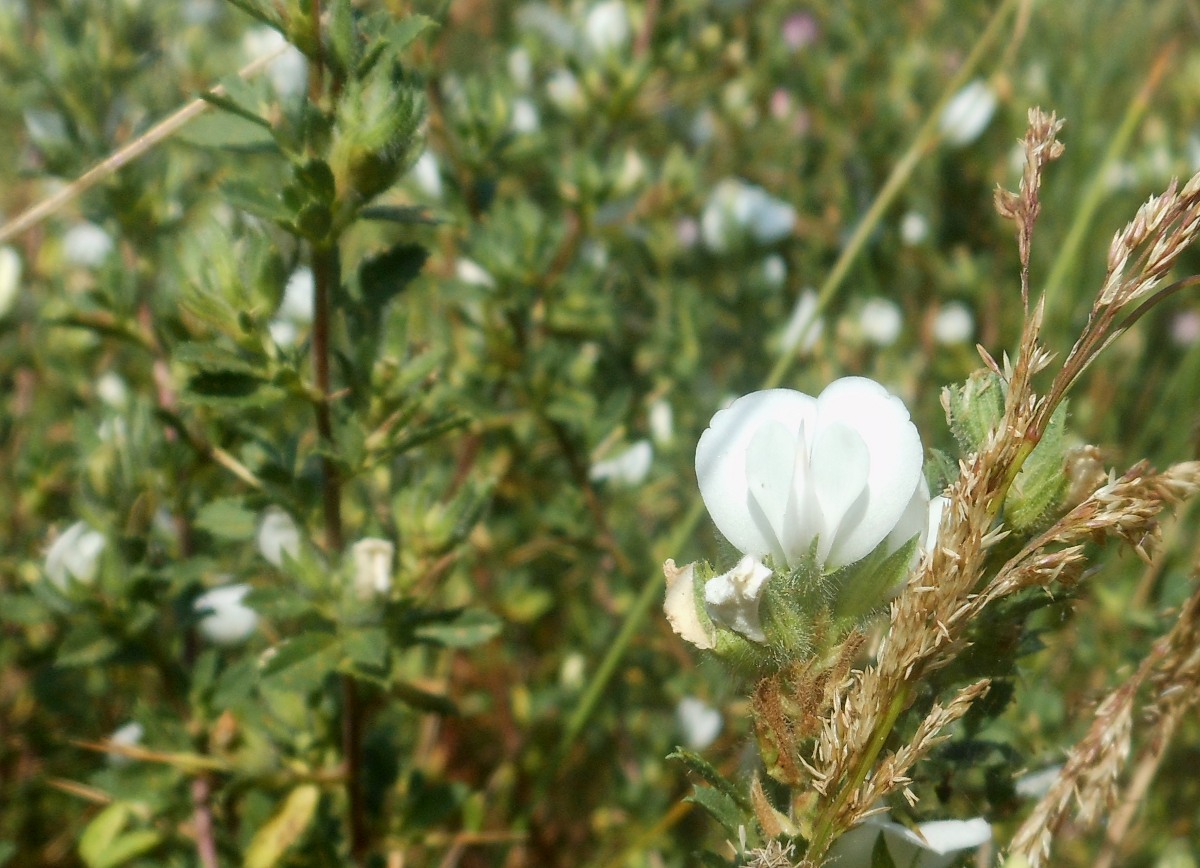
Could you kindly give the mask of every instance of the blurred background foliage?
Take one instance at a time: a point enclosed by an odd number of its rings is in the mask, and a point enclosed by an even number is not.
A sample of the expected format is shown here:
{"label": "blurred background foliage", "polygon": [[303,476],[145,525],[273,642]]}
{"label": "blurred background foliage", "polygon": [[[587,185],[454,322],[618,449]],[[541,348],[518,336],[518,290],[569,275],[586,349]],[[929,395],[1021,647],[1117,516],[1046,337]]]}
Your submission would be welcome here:
{"label": "blurred background foliage", "polygon": [[[976,340],[999,358],[1020,328],[1016,244],[990,203],[996,184],[1015,185],[1027,107],[1040,104],[1066,118],[1067,155],[1050,169],[1034,251],[1034,289],[1050,284],[1046,343],[1061,355],[1070,347],[1102,276],[1109,239],[1148,195],[1200,168],[1200,9],[1194,2],[866,3],[723,0],[622,3],[626,28],[590,17],[596,3],[454,1],[354,4],[399,19],[422,13],[434,23],[403,51],[405,84],[425,99],[425,157],[374,204],[401,219],[356,221],[340,240],[346,280],[335,357],[338,456],[351,469],[343,496],[347,540],[382,536],[398,549],[386,642],[361,653],[388,673],[367,696],[363,775],[372,838],[394,865],[685,865],[701,843],[718,848],[724,833],[690,810],[685,770],[664,757],[689,742],[733,776],[753,766],[745,688],[716,667],[700,666],[659,616],[637,607],[663,559],[725,558],[706,522],[689,534],[695,440],[722,402],[758,387],[785,355],[784,384],[814,394],[837,375],[870,375],[905,398],[929,447],[951,448],[938,391],[978,367]],[[307,657],[310,668],[259,665],[264,650],[309,631],[335,603],[338,568],[321,530],[321,449],[313,430],[306,351],[312,313],[287,302],[289,282],[304,281],[309,246],[251,211],[296,180],[260,126],[214,110],[10,244],[20,266],[0,321],[0,806],[0,864],[195,865],[194,779],[209,781],[221,861],[238,859],[286,803],[308,818],[295,846],[276,853],[278,864],[338,864],[345,851],[336,786],[338,700],[329,680],[344,662]],[[0,215],[11,219],[281,41],[242,10],[211,0],[7,0],[0,9]],[[1051,604],[1020,643],[1021,664],[988,720],[964,730],[918,777],[915,816],[988,816],[1002,830],[1023,813],[1019,776],[1057,764],[1107,686],[1137,662],[1191,583],[1196,513],[1185,509],[1152,567],[1127,556],[1107,560],[1085,595]],[[1099,446],[1112,466],[1197,458],[1200,307],[1187,295],[1164,304],[1110,350],[1071,401],[1070,437]],[[1130,865],[1192,865],[1200,847],[1199,728],[1190,720],[1147,801]],[[192,600],[230,578],[250,584],[262,621],[244,646],[208,648],[197,641]],[[871,229],[805,340],[795,313],[807,290],[819,287],[912,143],[916,164]],[[742,179],[795,210],[783,232],[757,232],[704,213],[723,179]],[[47,546],[79,519],[108,539],[93,587],[47,582]],[[996,103],[968,141],[952,128],[917,139],[960,71]],[[400,642],[407,607],[490,613],[473,641]],[[245,87],[274,123],[305,90],[304,61],[288,53]],[[301,555],[272,565],[254,547],[258,514],[282,506],[300,528]],[[137,720],[148,756],[121,763],[87,746]],[[240,358],[256,385],[238,394],[227,355],[218,365],[201,344]],[[1088,865],[1094,837],[1060,848],[1058,864]],[[973,71],[962,67],[994,17],[1001,23]],[[369,635],[339,609],[339,635]],[[632,616],[632,642],[613,640]],[[254,476],[250,485],[214,449]]]}

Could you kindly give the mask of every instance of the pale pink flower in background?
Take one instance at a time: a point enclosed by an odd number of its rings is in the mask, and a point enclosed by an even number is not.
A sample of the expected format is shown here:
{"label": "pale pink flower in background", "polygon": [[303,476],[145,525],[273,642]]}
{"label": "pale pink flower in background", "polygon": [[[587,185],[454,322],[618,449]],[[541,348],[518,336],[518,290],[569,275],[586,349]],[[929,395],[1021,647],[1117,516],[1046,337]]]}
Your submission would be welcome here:
{"label": "pale pink flower in background", "polygon": [[819,35],[819,28],[815,19],[811,14],[804,12],[798,12],[790,15],[783,23],[782,32],[784,42],[791,51],[797,51],[815,42]]}
{"label": "pale pink flower in background", "polygon": [[1200,312],[1193,310],[1182,310],[1175,314],[1171,320],[1170,331],[1172,342],[1181,347],[1189,347],[1200,341]]}

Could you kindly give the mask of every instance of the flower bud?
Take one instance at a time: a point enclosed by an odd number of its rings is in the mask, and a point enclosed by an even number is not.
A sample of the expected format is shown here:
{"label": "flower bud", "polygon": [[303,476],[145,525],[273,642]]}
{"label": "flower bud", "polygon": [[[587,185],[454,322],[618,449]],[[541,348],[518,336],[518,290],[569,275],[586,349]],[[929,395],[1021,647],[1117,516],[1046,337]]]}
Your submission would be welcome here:
{"label": "flower bud", "polygon": [[241,643],[251,635],[257,627],[258,613],[241,602],[252,588],[246,584],[235,584],[212,589],[198,596],[193,604],[193,610],[201,616],[197,626],[203,636],[211,642],[220,645],[232,645]]}
{"label": "flower bud", "polygon": [[71,525],[56,538],[47,551],[44,568],[47,578],[61,591],[65,591],[70,583],[92,584],[97,577],[100,556],[106,545],[106,539],[101,533],[93,529],[85,522],[80,521]]}
{"label": "flower bud", "polygon": [[354,585],[356,596],[364,601],[388,595],[392,584],[392,564],[395,548],[390,541],[378,538],[364,538],[353,545],[351,549],[354,563]]}

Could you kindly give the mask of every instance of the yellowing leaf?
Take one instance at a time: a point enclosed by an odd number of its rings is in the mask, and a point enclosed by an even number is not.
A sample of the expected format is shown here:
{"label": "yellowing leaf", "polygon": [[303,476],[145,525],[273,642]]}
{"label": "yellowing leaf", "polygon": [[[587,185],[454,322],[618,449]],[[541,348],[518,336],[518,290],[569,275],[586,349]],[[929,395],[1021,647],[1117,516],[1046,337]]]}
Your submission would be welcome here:
{"label": "yellowing leaf", "polygon": [[277,813],[265,824],[256,833],[247,850],[244,864],[246,868],[272,868],[292,844],[299,840],[311,821],[319,800],[319,788],[314,784],[304,784],[292,790]]}

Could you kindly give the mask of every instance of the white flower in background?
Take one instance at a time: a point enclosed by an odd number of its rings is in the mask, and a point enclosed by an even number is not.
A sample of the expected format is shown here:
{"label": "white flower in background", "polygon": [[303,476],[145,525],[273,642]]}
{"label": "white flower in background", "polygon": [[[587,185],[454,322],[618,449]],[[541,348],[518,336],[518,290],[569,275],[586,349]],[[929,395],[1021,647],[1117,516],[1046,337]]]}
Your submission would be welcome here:
{"label": "white flower in background", "polygon": [[494,278],[484,268],[474,261],[466,258],[459,258],[455,264],[455,275],[458,280],[466,284],[488,288],[495,288],[496,284]]}
{"label": "white flower in background", "polygon": [[1190,347],[1200,340],[1200,312],[1193,310],[1183,310],[1175,314],[1171,321],[1170,328],[1171,341],[1177,346],[1182,347]]}
{"label": "white flower in background", "polygon": [[431,199],[442,199],[443,189],[439,163],[434,153],[426,149],[409,171],[410,176],[420,191]]}
{"label": "white flower in background", "polygon": [[115,409],[122,409],[128,404],[129,396],[129,389],[124,379],[114,371],[107,371],[95,380],[95,390],[97,395],[104,404]]}
{"label": "white flower in background", "polygon": [[965,86],[948,101],[939,120],[939,127],[944,140],[952,146],[963,146],[975,141],[989,124],[996,110],[998,102],[995,92],[983,79],[975,79]]}
{"label": "white flower in background", "polygon": [[648,423],[653,442],[660,446],[670,445],[674,437],[673,409],[670,403],[665,399],[660,398],[650,406],[648,416]]}
{"label": "white flower in background", "polygon": [[702,146],[712,141],[717,131],[717,115],[711,108],[706,107],[697,113],[693,119],[690,131],[690,135],[693,145]]}
{"label": "white flower in background", "polygon": [[1046,794],[1058,778],[1063,765],[1055,765],[1023,775],[1014,781],[1014,790],[1017,795],[1027,798],[1039,799]]}
{"label": "white flower in background", "polygon": [[307,267],[300,267],[288,279],[279,307],[267,327],[274,341],[281,346],[293,345],[298,338],[299,330],[310,325],[314,314],[314,279],[311,269]]}
{"label": "white flower in background", "polygon": [[571,652],[564,657],[560,668],[559,679],[562,687],[571,691],[577,691],[583,686],[586,669],[586,659],[584,655],[578,652]]}
{"label": "white flower in background", "polygon": [[522,90],[528,90],[533,80],[533,63],[529,54],[524,48],[517,48],[510,52],[507,59],[507,67],[510,77],[515,85]]}
{"label": "white flower in background", "polygon": [[678,220],[675,226],[676,241],[683,249],[691,249],[698,243],[700,235],[700,230],[699,223],[694,219],[690,217],[683,217]]}
{"label": "white flower in background", "polygon": [[771,196],[762,188],[731,177],[718,182],[703,210],[700,221],[703,238],[710,249],[720,252],[729,248],[737,236],[744,233],[760,244],[771,244],[789,236],[796,222],[796,211],[790,204]]}
{"label": "white flower in background", "polygon": [[354,581],[355,592],[359,599],[368,600],[376,596],[384,596],[390,591],[392,583],[392,564],[395,548],[390,541],[379,538],[364,538],[353,545],[351,550],[355,568]]}
{"label": "white flower in background", "polygon": [[298,558],[300,551],[300,532],[292,518],[288,513],[276,506],[271,506],[264,512],[258,529],[257,542],[260,553],[267,561],[278,567],[283,567],[285,553],[292,559]]}
{"label": "white flower in background", "polygon": [[872,853],[881,834],[892,862],[898,868],[945,868],[958,860],[961,853],[978,848],[992,839],[992,827],[983,819],[933,821],[920,824],[915,832],[900,824],[888,820],[886,814],[877,814],[868,818],[841,836],[830,849],[826,864],[834,868],[861,868],[872,864]]}
{"label": "white flower in background", "polygon": [[903,243],[909,246],[914,246],[921,243],[928,237],[929,225],[925,216],[916,211],[908,211],[903,216],[900,223],[900,236]]}
{"label": "white flower in background", "polygon": [[583,110],[586,106],[582,89],[573,73],[566,69],[558,69],[551,73],[547,80],[546,86],[547,94],[552,104],[565,114],[573,114]]}
{"label": "white flower in background", "polygon": [[790,353],[797,350],[804,354],[810,353],[823,333],[824,323],[822,319],[817,317],[818,295],[813,289],[806,289],[799,296],[787,323],[778,339],[782,353]]}
{"label": "white flower in background", "polygon": [[300,95],[307,88],[307,59],[299,50],[287,43],[283,35],[273,28],[264,26],[249,29],[244,33],[241,45],[243,53],[249,60],[254,60],[277,52],[286,45],[286,49],[276,58],[268,64],[266,73],[277,95],[281,97],[290,97]]}
{"label": "white flower in background", "polygon": [[817,559],[828,571],[859,560],[884,543],[893,551],[915,536],[923,536],[927,528],[928,494],[922,473],[923,451],[920,437],[902,401],[876,382],[859,376],[835,380],[816,398],[789,389],[774,389],[747,394],[716,414],[697,445],[696,470],[702,499],[719,532],[738,550],[756,560],[772,555],[777,565],[794,565],[806,556],[815,538]]}
{"label": "white flower in background", "polygon": [[686,747],[693,750],[703,750],[713,743],[722,730],[723,722],[720,711],[695,697],[688,696],[681,699],[676,708],[676,719]]}
{"label": "white flower in background", "polygon": [[591,7],[586,14],[583,25],[583,35],[585,44],[590,51],[599,56],[616,54],[624,50],[629,44],[631,31],[628,13],[622,0],[603,0]]}
{"label": "white flower in background", "polygon": [[772,288],[779,288],[785,284],[787,277],[787,267],[786,262],[780,254],[771,254],[762,261],[762,272],[765,283]]}
{"label": "white flower in background", "polygon": [[879,296],[868,300],[860,311],[859,325],[865,338],[871,343],[879,347],[887,347],[895,342],[901,333],[903,322],[901,311],[893,301]]}
{"label": "white flower in background", "polygon": [[527,97],[519,97],[512,102],[510,118],[510,127],[514,133],[529,135],[537,132],[540,128],[540,117],[535,103]]}
{"label": "white flower in background", "polygon": [[1,246],[0,251],[0,319],[6,316],[12,309],[17,299],[23,269],[20,256],[16,250],[9,246]]}
{"label": "white flower in background", "polygon": [[642,439],[636,442],[622,452],[609,459],[595,462],[590,469],[589,478],[593,481],[610,481],[616,484],[627,486],[633,486],[642,482],[649,472],[653,457],[653,448],[649,440]]}
{"label": "white flower in background", "polygon": [[234,584],[211,589],[197,597],[193,604],[193,610],[201,616],[197,626],[203,636],[212,643],[220,645],[231,645],[241,643],[253,633],[258,623],[258,613],[241,602],[252,588],[246,584]]}
{"label": "white flower in background", "polygon": [[66,591],[70,583],[92,584],[97,577],[100,557],[106,545],[106,539],[102,534],[83,521],[78,521],[62,532],[52,543],[46,553],[44,569],[49,580],[61,591]]}
{"label": "white flower in background", "polygon": [[974,332],[974,318],[970,308],[962,302],[953,301],[942,305],[934,319],[932,330],[935,341],[943,345],[951,345],[969,342]]}
{"label": "white flower in background", "polygon": [[766,637],[762,629],[759,613],[759,604],[767,581],[774,573],[753,556],[747,554],[729,571],[707,581],[705,585],[705,609],[713,622],[739,633],[756,642],[764,642]]}
{"label": "white flower in background", "polygon": [[627,194],[643,184],[646,179],[647,173],[645,162],[637,151],[631,148],[625,151],[619,171],[615,180],[615,191],[622,195]]}
{"label": "white flower in background", "polygon": [[[117,728],[109,737],[108,741],[117,747],[134,747],[139,745],[144,735],[144,727],[138,721],[131,721]],[[127,765],[131,762],[131,758],[115,751],[106,752],[106,758],[111,765],[119,767]]]}
{"label": "white flower in background", "polygon": [[566,51],[572,50],[578,43],[578,31],[570,20],[546,2],[527,2],[517,10],[516,19],[518,29],[539,34],[557,48]]}
{"label": "white flower in background", "polygon": [[64,259],[71,265],[84,268],[93,268],[102,264],[114,248],[113,240],[105,230],[93,223],[83,222],[73,226],[65,232],[62,239]]}

